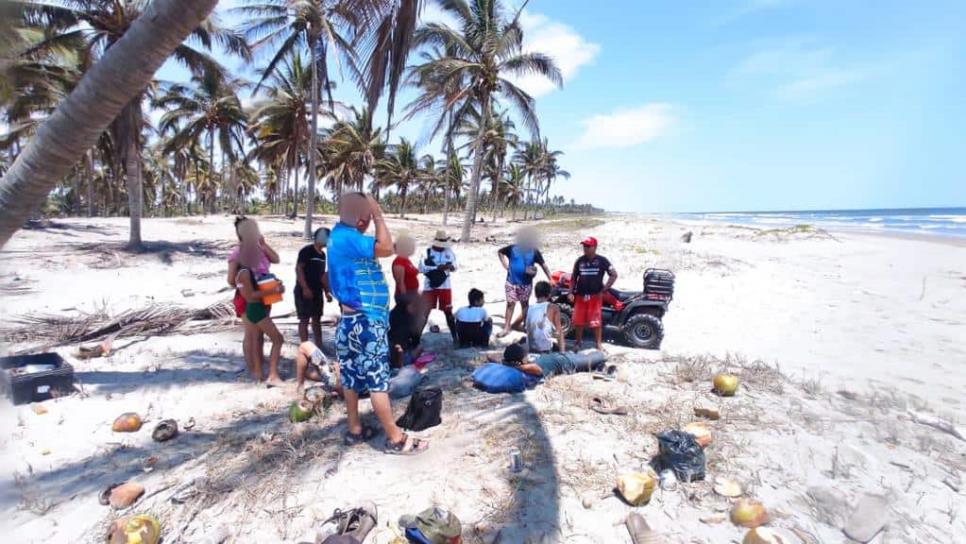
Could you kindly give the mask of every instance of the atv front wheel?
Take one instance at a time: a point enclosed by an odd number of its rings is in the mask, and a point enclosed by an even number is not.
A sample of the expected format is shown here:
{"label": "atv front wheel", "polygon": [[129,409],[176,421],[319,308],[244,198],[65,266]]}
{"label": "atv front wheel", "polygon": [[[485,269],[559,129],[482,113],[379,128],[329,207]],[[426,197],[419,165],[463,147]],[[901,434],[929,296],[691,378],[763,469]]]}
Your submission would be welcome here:
{"label": "atv front wheel", "polygon": [[569,306],[559,305],[560,311],[560,322],[564,337],[569,336],[572,332],[572,308]]}
{"label": "atv front wheel", "polygon": [[640,313],[629,318],[622,328],[626,342],[632,347],[643,349],[659,349],[663,338],[663,324],[659,318],[650,314]]}

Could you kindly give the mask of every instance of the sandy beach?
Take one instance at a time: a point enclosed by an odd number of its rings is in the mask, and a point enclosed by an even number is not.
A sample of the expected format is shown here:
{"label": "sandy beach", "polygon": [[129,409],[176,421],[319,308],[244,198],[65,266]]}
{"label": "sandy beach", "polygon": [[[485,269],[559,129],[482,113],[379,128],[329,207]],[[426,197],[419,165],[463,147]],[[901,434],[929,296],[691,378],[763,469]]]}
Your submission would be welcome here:
{"label": "sandy beach", "polygon": [[[441,313],[430,318],[445,330],[423,337],[437,357],[423,380],[444,390],[443,424],[420,434],[431,441],[429,453],[409,458],[387,457],[376,441],[353,449],[341,445],[346,422],[341,402],[310,423],[289,424],[286,407],[295,398],[292,363],[298,340],[291,296],[272,310],[286,339],[282,365],[285,388],[266,389],[245,381],[239,323],[223,320],[168,334],[116,338],[110,357],[77,360],[76,343],[52,347],[74,366],[80,392],[43,403],[46,414],[3,401],[1,532],[8,542],[101,542],[109,522],[124,513],[151,512],[163,522],[164,542],[200,542],[221,531],[229,542],[313,542],[317,526],[335,510],[370,500],[378,504],[380,523],[367,542],[385,544],[399,535],[396,519],[438,504],[461,518],[464,542],[631,542],[622,524],[629,511],[637,511],[669,542],[740,542],[746,531],[726,520],[732,501],[711,490],[716,477],[732,478],[770,510],[771,526],[787,531],[797,542],[844,542],[842,529],[859,498],[868,493],[888,498],[888,525],[872,542],[955,542],[966,532],[966,442],[923,421],[941,421],[964,430],[966,404],[966,247],[956,240],[803,229],[757,229],[719,224],[686,224],[656,217],[608,215],[536,221],[550,269],[570,270],[582,236],[594,235],[620,275],[616,287],[639,290],[646,267],[671,268],[678,278],[661,350],[640,351],[612,342],[606,349],[618,372],[613,382],[582,374],[556,377],[521,395],[491,395],[473,389],[468,375],[484,358],[477,350],[453,350]],[[14,352],[58,344],[46,331],[34,335],[22,320],[32,315],[117,314],[159,303],[199,309],[230,300],[225,259],[235,240],[230,216],[144,220],[143,231],[150,252],[135,255],[122,251],[127,219],[57,219],[45,228],[19,231],[0,253],[0,352]],[[707,480],[658,490],[646,506],[629,507],[612,493],[617,474],[642,468],[658,453],[654,434],[698,420],[692,409],[703,402],[718,406],[722,419],[708,422],[714,439],[707,449]],[[474,230],[475,242],[455,244],[454,301],[462,306],[472,286],[486,292],[489,312],[502,324],[504,276],[495,251],[510,242],[519,224],[487,223]],[[282,257],[272,271],[293,287],[302,223],[279,218],[261,218],[262,231]],[[97,494],[110,483],[131,479],[143,483],[148,493],[127,512],[99,505]],[[390,220],[391,230],[414,232],[422,249],[440,224],[439,215]],[[167,418],[197,423],[172,442],[157,444],[150,437],[155,422]],[[727,369],[742,379],[737,397],[719,398],[710,393],[711,375]],[[138,433],[112,433],[113,418],[132,410],[148,421]],[[625,405],[628,415],[602,415],[587,408],[594,397]],[[526,469],[511,473],[507,451],[519,446]],[[694,232],[691,244],[680,241],[685,231]],[[337,318],[337,306],[327,305],[326,314]]]}

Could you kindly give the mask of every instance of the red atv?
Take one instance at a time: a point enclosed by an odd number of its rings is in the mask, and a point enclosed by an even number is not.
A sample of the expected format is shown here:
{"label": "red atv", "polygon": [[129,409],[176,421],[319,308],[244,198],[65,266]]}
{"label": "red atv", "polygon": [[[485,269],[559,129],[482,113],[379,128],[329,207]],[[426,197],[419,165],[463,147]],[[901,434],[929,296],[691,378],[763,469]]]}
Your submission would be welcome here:
{"label": "red atv", "polygon": [[[604,327],[620,329],[628,346],[645,349],[659,349],[664,335],[662,320],[673,297],[675,275],[669,270],[649,268],[644,272],[643,291],[622,291],[615,289],[608,290],[603,296],[602,320]],[[567,335],[571,332],[571,317],[573,309],[565,293],[570,290],[571,274],[560,271],[552,273],[553,289],[550,300],[561,307],[561,324]]]}

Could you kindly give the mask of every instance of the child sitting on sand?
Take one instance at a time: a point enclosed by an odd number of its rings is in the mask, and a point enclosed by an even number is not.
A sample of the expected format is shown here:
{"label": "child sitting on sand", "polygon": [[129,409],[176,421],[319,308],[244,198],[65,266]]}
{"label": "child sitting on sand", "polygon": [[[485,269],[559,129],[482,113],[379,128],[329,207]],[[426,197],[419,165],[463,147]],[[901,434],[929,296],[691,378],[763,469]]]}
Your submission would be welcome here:
{"label": "child sitting on sand", "polygon": [[459,347],[467,347],[471,346],[482,347],[488,346],[493,326],[492,320],[484,307],[485,301],[484,292],[474,288],[469,291],[468,298],[469,306],[462,307],[455,314],[457,339]]}
{"label": "child sitting on sand", "polygon": [[389,329],[388,334],[390,346],[390,363],[393,368],[399,368],[411,364],[421,355],[423,350],[420,344],[422,325],[422,318],[424,314],[422,299],[417,290],[396,295],[396,304],[389,314]]}
{"label": "child sitting on sand", "polygon": [[306,379],[324,384],[333,387],[335,391],[341,393],[338,363],[330,363],[320,348],[309,340],[301,343],[297,352],[295,360],[296,372],[296,393],[300,398],[304,389],[304,383]]}
{"label": "child sitting on sand", "polygon": [[564,352],[565,348],[564,332],[560,319],[560,309],[557,304],[550,302],[551,286],[546,280],[537,283],[534,289],[536,297],[536,302],[528,307],[526,315],[526,328],[529,350],[535,353],[548,353],[554,351]]}

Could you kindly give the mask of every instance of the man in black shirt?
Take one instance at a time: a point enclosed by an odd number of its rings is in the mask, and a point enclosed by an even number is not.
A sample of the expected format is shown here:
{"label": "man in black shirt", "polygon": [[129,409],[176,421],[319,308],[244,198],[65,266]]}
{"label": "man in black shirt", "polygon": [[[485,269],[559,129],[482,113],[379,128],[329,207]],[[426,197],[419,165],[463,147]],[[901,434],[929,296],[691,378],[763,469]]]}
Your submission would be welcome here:
{"label": "man in black shirt", "polygon": [[[616,282],[618,276],[610,261],[596,252],[598,243],[594,237],[587,237],[582,243],[584,254],[575,263],[572,275],[571,288],[569,299],[574,305],[572,320],[576,335],[576,350],[580,350],[585,327],[591,328],[595,335],[596,349],[602,350],[602,294]],[[606,284],[604,280],[605,273],[608,277]]]}
{"label": "man in black shirt", "polygon": [[326,268],[326,255],[324,251],[328,241],[329,233],[329,228],[321,228],[315,231],[313,243],[302,248],[298,255],[296,268],[297,282],[297,287],[294,291],[295,304],[299,321],[299,334],[301,342],[306,342],[308,338],[308,325],[311,320],[314,339],[316,346],[322,346],[321,321],[324,306],[323,295],[328,302],[332,301]]}

